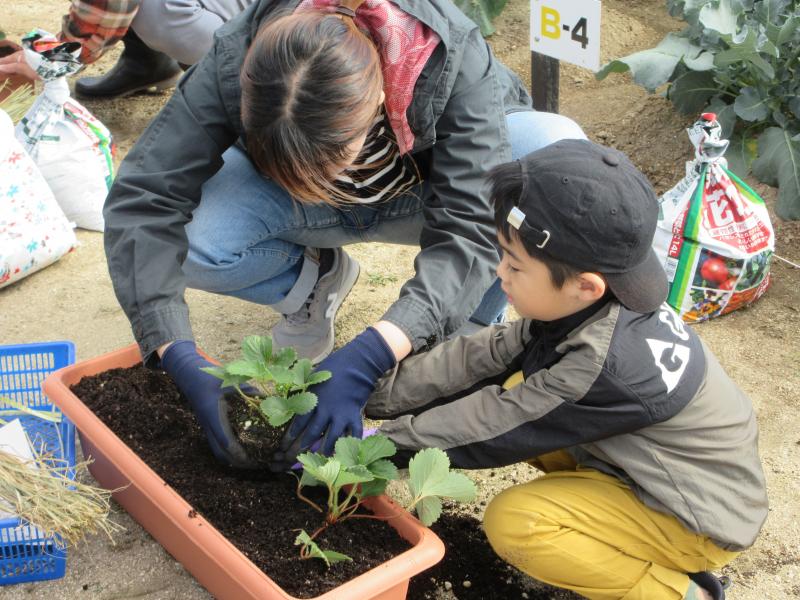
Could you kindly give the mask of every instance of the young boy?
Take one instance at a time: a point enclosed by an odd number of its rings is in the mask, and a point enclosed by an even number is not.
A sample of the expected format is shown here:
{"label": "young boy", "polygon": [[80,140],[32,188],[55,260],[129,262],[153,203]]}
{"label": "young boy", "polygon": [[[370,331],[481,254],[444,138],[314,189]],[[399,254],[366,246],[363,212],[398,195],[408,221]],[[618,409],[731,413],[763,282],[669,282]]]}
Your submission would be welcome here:
{"label": "young boy", "polygon": [[366,407],[368,417],[389,418],[380,428],[406,455],[426,446],[444,448],[456,468],[490,468],[530,459],[547,474],[503,491],[488,506],[483,524],[490,543],[502,558],[535,578],[598,600],[723,599],[723,583],[711,574],[753,543],[767,515],[765,483],[757,451],[757,427],[751,402],[729,378],[695,333],[665,304],[668,286],[665,273],[651,249],[658,211],[657,199],[647,179],[620,152],[585,141],[566,139],[494,170],[490,177],[497,229],[504,256],[497,270],[504,289],[523,319],[451,340],[426,353],[406,359],[381,381]]}

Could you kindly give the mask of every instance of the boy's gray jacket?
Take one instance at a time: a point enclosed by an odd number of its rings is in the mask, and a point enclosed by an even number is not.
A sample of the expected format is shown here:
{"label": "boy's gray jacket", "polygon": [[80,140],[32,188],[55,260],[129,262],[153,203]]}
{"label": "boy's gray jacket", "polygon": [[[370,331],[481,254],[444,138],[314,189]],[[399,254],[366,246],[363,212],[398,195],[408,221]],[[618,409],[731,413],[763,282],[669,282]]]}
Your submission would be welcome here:
{"label": "boy's gray jacket", "polygon": [[[417,80],[407,119],[416,138],[412,152],[431,186],[423,207],[425,221],[420,240],[421,250],[415,262],[416,275],[404,285],[399,298],[382,317],[401,327],[416,349],[434,345],[461,324],[478,303],[492,281],[497,260],[491,211],[484,179],[487,170],[511,159],[504,114],[530,105],[529,97],[517,77],[495,59],[476,26],[448,0],[391,0],[431,28],[442,39]],[[133,332],[145,359],[167,341],[193,338],[184,298],[185,282],[181,269],[188,248],[184,229],[201,198],[201,186],[223,166],[222,153],[244,135],[241,122],[239,72],[246,52],[259,26],[282,9],[294,9],[298,0],[261,0],[218,30],[211,51],[182,78],[173,95],[124,160],[105,204],[105,249],[116,294],[132,325]]]}
{"label": "boy's gray jacket", "polygon": [[[752,545],[768,513],[765,482],[757,451],[757,427],[750,399],[730,380],[709,350],[668,306],[647,316],[632,312],[612,301],[556,340],[548,368],[526,371],[526,355],[532,344],[530,320],[487,328],[470,337],[458,337],[424,353],[408,358],[382,379],[367,405],[367,416],[392,419],[379,428],[403,451],[432,447],[444,448],[455,467],[480,468],[507,465],[566,447],[581,466],[594,468],[622,479],[651,508],[675,515],[690,530],[708,536],[724,549],[739,550]],[[507,390],[486,381],[499,381],[522,368],[526,380]]]}

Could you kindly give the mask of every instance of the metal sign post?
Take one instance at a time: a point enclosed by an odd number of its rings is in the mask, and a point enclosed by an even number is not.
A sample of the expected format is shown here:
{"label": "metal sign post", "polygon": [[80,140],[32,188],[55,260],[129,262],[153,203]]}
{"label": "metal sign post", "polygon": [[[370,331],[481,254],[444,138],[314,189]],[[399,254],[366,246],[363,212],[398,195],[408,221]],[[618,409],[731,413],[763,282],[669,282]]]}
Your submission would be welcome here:
{"label": "metal sign post", "polygon": [[600,69],[600,19],[601,5],[600,0],[531,0],[531,82],[533,106],[536,110],[558,113],[559,95],[559,61],[563,60],[596,71]]}

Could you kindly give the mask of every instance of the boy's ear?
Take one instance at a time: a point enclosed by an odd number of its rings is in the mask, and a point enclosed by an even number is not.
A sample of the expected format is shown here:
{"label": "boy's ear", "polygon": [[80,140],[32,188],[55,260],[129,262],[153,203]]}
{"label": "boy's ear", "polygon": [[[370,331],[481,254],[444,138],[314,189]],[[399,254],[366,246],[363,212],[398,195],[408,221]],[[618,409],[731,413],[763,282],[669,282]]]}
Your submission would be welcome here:
{"label": "boy's ear", "polygon": [[578,292],[581,300],[589,301],[593,302],[600,299],[606,292],[607,288],[607,284],[604,278],[600,274],[592,272],[584,272],[576,275]]}

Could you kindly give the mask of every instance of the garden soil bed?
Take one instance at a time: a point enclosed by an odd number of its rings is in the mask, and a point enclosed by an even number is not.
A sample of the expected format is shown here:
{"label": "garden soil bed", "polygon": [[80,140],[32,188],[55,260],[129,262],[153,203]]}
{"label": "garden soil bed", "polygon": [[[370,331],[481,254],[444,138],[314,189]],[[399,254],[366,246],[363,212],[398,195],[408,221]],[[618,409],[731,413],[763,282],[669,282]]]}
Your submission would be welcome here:
{"label": "garden soil bed", "polygon": [[[230,470],[217,463],[209,449],[204,435],[185,400],[166,374],[139,366],[113,369],[82,380],[71,389],[86,405],[161,477],[244,554],[287,592],[298,597],[316,597],[405,551],[410,546],[385,521],[367,519],[350,520],[327,529],[319,538],[320,547],[346,553],[354,559],[353,563],[340,563],[328,570],[320,561],[300,561],[294,540],[300,528],[310,533],[321,524],[321,515],[296,497],[296,479],[286,474],[275,475],[267,471],[245,472]],[[432,528],[444,541],[447,551],[443,562],[411,579],[409,600],[435,600],[441,589],[451,588],[459,600],[537,598],[519,572],[502,561],[492,551],[477,519],[452,505]],[[324,503],[321,487],[303,491],[319,503]]]}
{"label": "garden soil bed", "polygon": [[[326,530],[316,539],[322,548],[343,552],[353,558],[353,562],[340,563],[328,570],[320,560],[301,561],[294,541],[300,528],[310,533],[322,524],[322,515],[296,497],[296,478],[286,474],[273,474],[267,471],[239,472],[224,467],[217,463],[209,449],[204,435],[187,404],[170,379],[163,373],[146,369],[142,365],[126,369],[114,369],[82,380],[71,389],[85,404],[162,478],[245,555],[288,593],[303,598],[318,596],[407,550],[410,546],[387,522],[375,519],[350,519]],[[325,503],[322,488],[310,488],[305,494],[319,503]]]}

